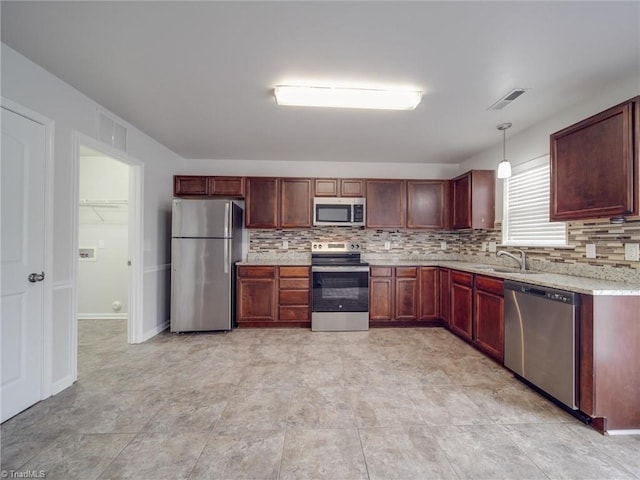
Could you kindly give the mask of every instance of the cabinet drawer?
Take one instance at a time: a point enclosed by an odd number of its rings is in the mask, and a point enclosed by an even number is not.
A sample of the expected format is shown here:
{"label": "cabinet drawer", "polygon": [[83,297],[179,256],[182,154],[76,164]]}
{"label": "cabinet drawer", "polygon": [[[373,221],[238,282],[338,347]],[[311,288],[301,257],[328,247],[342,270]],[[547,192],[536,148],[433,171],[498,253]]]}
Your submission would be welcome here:
{"label": "cabinet drawer", "polygon": [[309,279],[307,278],[280,278],[280,282],[279,285],[280,289],[285,290],[309,290],[310,286]]}
{"label": "cabinet drawer", "polygon": [[279,305],[309,305],[309,290],[280,290],[279,295]]}
{"label": "cabinet drawer", "polygon": [[416,278],[417,276],[417,267],[396,267],[395,271],[396,277],[405,277]]}
{"label": "cabinet drawer", "polygon": [[488,277],[480,276],[476,276],[476,288],[487,292],[502,296],[503,294],[503,281],[499,279]]}
{"label": "cabinet drawer", "polygon": [[309,307],[303,306],[289,306],[285,307],[279,307],[279,321],[310,321],[310,311]]}
{"label": "cabinet drawer", "polygon": [[451,271],[451,282],[456,284],[463,285],[470,287],[473,286],[473,274],[466,273],[457,271]]}
{"label": "cabinet drawer", "polygon": [[375,277],[391,277],[392,275],[392,267],[371,267],[370,270],[370,276]]}
{"label": "cabinet drawer", "polygon": [[303,266],[288,266],[286,267],[279,267],[279,273],[280,277],[302,277],[309,278],[309,267]]}
{"label": "cabinet drawer", "polygon": [[238,266],[238,277],[261,278],[275,278],[275,267],[271,266]]}

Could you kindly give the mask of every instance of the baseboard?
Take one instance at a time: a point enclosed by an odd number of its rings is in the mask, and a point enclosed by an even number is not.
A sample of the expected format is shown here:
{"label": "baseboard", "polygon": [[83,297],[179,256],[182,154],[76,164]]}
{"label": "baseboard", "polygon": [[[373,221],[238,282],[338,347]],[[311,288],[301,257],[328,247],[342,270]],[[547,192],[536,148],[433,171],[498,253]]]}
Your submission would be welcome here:
{"label": "baseboard", "polygon": [[84,313],[82,314],[78,314],[77,317],[80,320],[116,320],[114,319],[123,320],[128,320],[128,314],[126,313],[111,314],[107,313]]}
{"label": "baseboard", "polygon": [[140,343],[141,343],[153,337],[166,330],[170,327],[170,321],[168,320],[163,323],[163,324],[158,326],[143,333],[143,337]]}
{"label": "baseboard", "polygon": [[51,396],[55,395],[72,386],[74,382],[74,378],[70,375],[52,383]]}

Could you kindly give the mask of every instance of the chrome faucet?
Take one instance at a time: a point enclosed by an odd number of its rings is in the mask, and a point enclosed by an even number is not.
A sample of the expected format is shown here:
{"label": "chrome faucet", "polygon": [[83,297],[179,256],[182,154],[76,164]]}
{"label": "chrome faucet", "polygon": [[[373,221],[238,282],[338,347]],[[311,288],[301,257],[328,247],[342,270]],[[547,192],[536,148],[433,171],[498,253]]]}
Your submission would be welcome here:
{"label": "chrome faucet", "polygon": [[522,273],[526,271],[526,256],[525,252],[521,250],[516,249],[514,250],[520,254],[520,258],[513,254],[502,250],[497,252],[497,256],[507,256],[511,258],[517,262]]}

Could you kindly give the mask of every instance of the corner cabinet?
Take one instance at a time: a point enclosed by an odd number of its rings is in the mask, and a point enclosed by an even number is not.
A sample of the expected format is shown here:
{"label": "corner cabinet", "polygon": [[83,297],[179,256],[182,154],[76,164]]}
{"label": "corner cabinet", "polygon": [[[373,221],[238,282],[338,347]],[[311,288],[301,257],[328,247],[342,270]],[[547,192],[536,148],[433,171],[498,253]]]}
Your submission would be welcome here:
{"label": "corner cabinet", "polygon": [[550,219],[560,221],[602,218],[639,214],[640,179],[639,173],[640,113],[640,95],[557,132],[550,136],[551,169]]}
{"label": "corner cabinet", "polygon": [[495,221],[495,172],[491,170],[472,170],[451,180],[451,212],[452,229],[493,229]]}

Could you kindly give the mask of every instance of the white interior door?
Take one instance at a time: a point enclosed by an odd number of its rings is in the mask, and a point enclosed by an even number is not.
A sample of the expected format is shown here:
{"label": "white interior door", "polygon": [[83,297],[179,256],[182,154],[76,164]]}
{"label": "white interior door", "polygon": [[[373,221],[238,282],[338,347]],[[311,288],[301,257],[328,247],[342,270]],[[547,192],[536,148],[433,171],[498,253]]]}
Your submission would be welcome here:
{"label": "white interior door", "polygon": [[44,126],[2,107],[1,168],[0,172],[1,182],[1,318],[1,421],[4,421],[37,402],[41,399],[43,371],[43,277],[45,245],[44,241],[45,155],[46,134]]}

